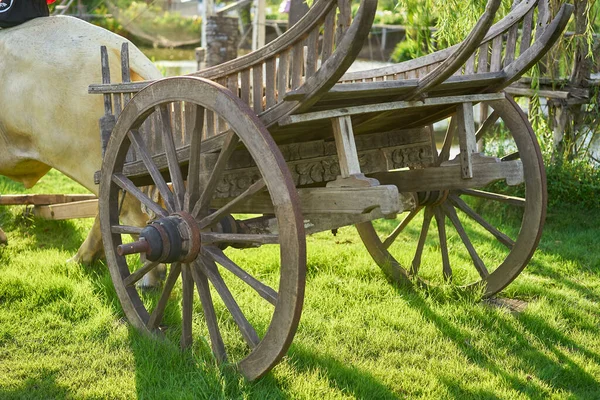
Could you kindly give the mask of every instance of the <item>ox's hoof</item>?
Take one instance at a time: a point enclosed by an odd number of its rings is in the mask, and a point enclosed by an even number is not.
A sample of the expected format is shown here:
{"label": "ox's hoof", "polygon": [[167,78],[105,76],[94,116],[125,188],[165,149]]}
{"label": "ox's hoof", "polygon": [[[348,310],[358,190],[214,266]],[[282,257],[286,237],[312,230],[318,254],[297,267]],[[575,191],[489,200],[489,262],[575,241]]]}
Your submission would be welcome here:
{"label": "ox's hoof", "polygon": [[75,263],[83,265],[90,265],[95,261],[104,258],[104,253],[102,252],[98,254],[92,254],[84,252],[79,251],[72,257],[70,258],[65,262],[70,263]]}
{"label": "ox's hoof", "polygon": [[159,288],[166,277],[166,264],[159,264],[153,269],[146,274],[136,285],[137,288],[146,291],[150,291]]}

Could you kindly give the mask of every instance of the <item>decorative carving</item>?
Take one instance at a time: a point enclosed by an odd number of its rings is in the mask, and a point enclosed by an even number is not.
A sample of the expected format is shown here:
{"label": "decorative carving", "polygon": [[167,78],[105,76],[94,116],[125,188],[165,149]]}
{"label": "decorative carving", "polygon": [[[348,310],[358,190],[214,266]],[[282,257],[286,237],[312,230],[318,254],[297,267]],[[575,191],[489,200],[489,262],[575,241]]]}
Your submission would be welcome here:
{"label": "decorative carving", "polygon": [[[427,165],[433,161],[429,142],[399,146],[381,149],[376,149],[359,152],[359,160],[362,173],[367,174],[405,167],[417,167]],[[337,156],[327,156],[301,160],[288,161],[287,164],[292,176],[295,186],[299,187],[333,181],[340,175],[340,170]],[[260,175],[256,167],[251,167],[227,171],[222,181],[217,188],[217,198],[232,197],[239,195],[253,183],[259,179]]]}

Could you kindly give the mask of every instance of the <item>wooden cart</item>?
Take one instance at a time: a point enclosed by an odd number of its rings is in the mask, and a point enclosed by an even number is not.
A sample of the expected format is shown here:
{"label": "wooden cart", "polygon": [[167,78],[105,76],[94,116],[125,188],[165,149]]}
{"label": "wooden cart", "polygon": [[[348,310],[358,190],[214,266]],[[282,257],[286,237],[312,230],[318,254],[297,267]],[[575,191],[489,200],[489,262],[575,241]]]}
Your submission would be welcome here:
{"label": "wooden cart", "polygon": [[[370,254],[393,282],[415,275],[425,283],[439,276],[460,285],[481,287],[489,297],[509,284],[529,261],[540,239],[546,204],[545,175],[537,140],[523,111],[501,90],[534,64],[561,34],[573,9],[565,4],[550,23],[546,10],[533,0],[519,2],[503,20],[491,25],[500,0],[490,0],[484,14],[462,44],[418,59],[379,69],[346,74],[370,31],[377,0],[362,0],[355,18],[351,18],[350,0],[317,0],[303,19],[266,47],[230,62],[186,76],[162,79],[154,82],[128,83],[127,51],[122,52],[123,83],[109,83],[108,61],[103,52],[103,83],[90,86],[90,93],[104,94],[106,115],[102,119],[104,162],[96,177],[100,185],[99,208],[107,261],[118,296],[129,321],[142,332],[159,332],[191,347],[194,337],[208,337],[213,354],[219,362],[230,361],[250,380],[264,375],[286,353],[298,325],[303,303],[306,268],[305,235],[355,224]],[[121,224],[119,215],[124,193],[137,199],[156,216],[144,228]],[[167,278],[159,293],[149,294],[136,289],[136,282],[162,262],[168,266]],[[443,142],[437,146],[432,125],[451,117]],[[245,258],[261,246],[261,266]],[[503,233],[495,226],[501,220],[515,229]],[[439,262],[422,262],[424,254],[437,254]],[[433,219],[439,235],[427,235]],[[194,284],[200,296],[200,305],[193,303]],[[480,110],[481,122],[477,124],[473,109]],[[459,155],[450,158],[456,140]],[[201,347],[208,341],[194,341]]]}

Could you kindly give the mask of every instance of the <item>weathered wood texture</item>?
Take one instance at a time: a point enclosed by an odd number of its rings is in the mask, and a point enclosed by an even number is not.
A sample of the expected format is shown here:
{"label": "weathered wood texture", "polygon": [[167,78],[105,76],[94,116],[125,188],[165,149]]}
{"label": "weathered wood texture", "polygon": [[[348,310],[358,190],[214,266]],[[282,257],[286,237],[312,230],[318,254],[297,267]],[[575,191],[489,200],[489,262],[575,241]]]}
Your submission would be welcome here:
{"label": "weathered wood texture", "polygon": [[76,201],[68,203],[48,205],[36,205],[33,209],[33,215],[46,219],[60,220],[80,218],[94,218],[98,213],[98,199],[91,199],[93,200]]}
{"label": "weathered wood texture", "polygon": [[97,196],[90,194],[19,194],[17,195],[0,195],[0,205],[45,205],[67,203],[88,200],[93,200]]}
{"label": "weathered wood texture", "polygon": [[[547,14],[547,0],[524,0],[517,3],[506,17],[489,28],[481,40],[477,40],[489,21],[487,10],[476,27],[462,43],[426,56],[387,67],[366,71],[345,74],[341,79],[341,83],[371,82],[381,77],[383,81],[396,80],[403,80],[408,77],[416,80],[414,88],[403,95],[403,98],[409,98],[429,90],[453,75],[467,75],[471,77],[474,89],[485,92],[486,88],[477,83],[480,74],[491,72],[501,72],[503,78],[501,83],[487,86],[487,90],[499,90],[517,79],[546,53],[559,37],[566,25],[573,9],[570,4],[563,4],[551,22]],[[535,39],[533,33],[535,27]]]}

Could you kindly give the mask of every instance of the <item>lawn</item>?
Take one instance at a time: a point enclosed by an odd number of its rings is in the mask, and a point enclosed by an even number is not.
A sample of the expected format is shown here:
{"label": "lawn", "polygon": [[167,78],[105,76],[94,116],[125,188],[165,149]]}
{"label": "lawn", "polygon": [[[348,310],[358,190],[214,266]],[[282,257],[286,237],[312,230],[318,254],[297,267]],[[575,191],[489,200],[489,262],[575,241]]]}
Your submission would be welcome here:
{"label": "lawn", "polygon": [[[580,210],[569,207],[554,207],[549,212],[541,244],[529,266],[500,296],[526,302],[526,308],[519,313],[481,301],[477,294],[467,295],[448,286],[428,289],[393,286],[388,282],[367,253],[353,227],[342,228],[335,237],[326,232],[308,238],[308,267],[304,310],[298,331],[286,358],[265,377],[255,382],[247,382],[234,370],[215,365],[204,342],[183,353],[176,343],[143,337],[127,325],[104,263],[87,266],[64,262],[76,252],[91,225],[91,220],[46,221],[26,216],[22,207],[0,207],[0,224],[9,237],[9,246],[0,248],[0,399],[121,398],[162,399],[269,398],[316,399],[360,398],[365,399],[407,398],[508,399],[598,399],[600,394],[600,210]],[[31,191],[0,177],[0,193],[61,193],[86,191],[53,170]]]}

